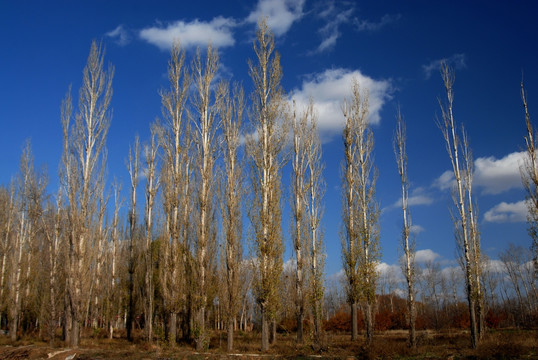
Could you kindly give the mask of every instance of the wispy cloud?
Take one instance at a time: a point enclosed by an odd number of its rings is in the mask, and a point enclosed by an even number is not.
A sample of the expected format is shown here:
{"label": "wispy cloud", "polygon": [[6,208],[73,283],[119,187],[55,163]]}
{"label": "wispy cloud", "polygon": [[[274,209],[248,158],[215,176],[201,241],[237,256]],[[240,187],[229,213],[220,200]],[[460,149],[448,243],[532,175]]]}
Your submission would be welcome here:
{"label": "wispy cloud", "polygon": [[526,204],[524,200],[514,203],[510,203],[502,202],[495,206],[484,214],[484,220],[488,222],[498,223],[517,222],[522,222],[526,221],[527,213],[527,208]]}
{"label": "wispy cloud", "polygon": [[[433,203],[434,201],[433,197],[429,194],[428,194],[424,188],[420,187],[415,189],[414,189],[408,198],[408,206],[429,205]],[[402,204],[402,198],[401,197],[389,207],[393,208],[401,208]]]}
{"label": "wispy cloud", "polygon": [[[522,186],[520,171],[520,166],[523,164],[525,152],[515,152],[498,159],[492,156],[488,157],[481,157],[476,159],[474,163],[473,187],[480,188],[483,194],[498,194],[513,189],[521,188]],[[448,169],[434,181],[434,186],[442,190],[451,189],[455,184],[454,173]]]}
{"label": "wispy cloud", "polygon": [[433,185],[435,187],[441,189],[439,190],[444,190],[451,189],[455,184],[455,180],[453,172],[449,170],[447,170],[441,175],[436,179],[434,180]]}
{"label": "wispy cloud", "polygon": [[267,18],[267,24],[276,36],[282,36],[290,29],[293,23],[302,17],[303,13],[304,0],[259,0],[255,8],[246,19],[247,22],[256,24],[260,18],[265,17]]}
{"label": "wispy cloud", "polygon": [[434,71],[439,71],[441,64],[445,63],[451,66],[456,69],[466,68],[466,58],[464,53],[458,53],[446,58],[443,58],[431,61],[430,63],[422,65],[422,69],[426,79],[429,79]]}
{"label": "wispy cloud", "polygon": [[341,6],[336,7],[335,0],[327,3],[323,2],[324,8],[317,16],[327,23],[322,27],[318,31],[322,37],[322,41],[314,53],[319,53],[331,50],[335,46],[337,41],[341,34],[339,30],[340,26],[351,21],[351,16],[355,10],[353,5],[345,4],[348,8],[341,8]]}
{"label": "wispy cloud", "polygon": [[341,107],[343,100],[350,97],[352,82],[355,77],[358,81],[362,91],[369,91],[369,121],[373,124],[379,124],[380,120],[380,111],[386,100],[390,98],[390,94],[392,90],[390,81],[386,80],[376,80],[362,73],[358,70],[349,70],[340,68],[327,70],[321,73],[311,75],[304,80],[300,88],[292,91],[292,98],[295,99],[298,109],[306,108],[310,97],[313,97],[318,115],[318,125],[323,141],[327,141],[342,130],[344,126],[344,118],[342,114]]}
{"label": "wispy cloud", "polygon": [[236,26],[236,21],[230,18],[226,18],[219,16],[207,22],[196,19],[189,22],[181,21],[177,21],[164,26],[159,25],[143,29],[139,33],[140,38],[158,47],[162,50],[166,50],[170,49],[173,43],[178,40],[184,48],[190,48],[198,46],[205,46],[210,43],[217,47],[224,47],[233,46],[235,42],[232,29]]}
{"label": "wispy cloud", "polygon": [[410,233],[413,234],[417,235],[418,234],[425,231],[424,227],[423,227],[419,225],[411,225],[410,229]]}
{"label": "wispy cloud", "polygon": [[356,19],[355,21],[356,27],[358,31],[370,31],[368,32],[378,31],[390,24],[397,22],[401,18],[401,14],[385,14],[379,21],[375,22],[370,21],[365,19],[365,20]]}
{"label": "wispy cloud", "polygon": [[113,30],[106,33],[105,36],[110,38],[114,40],[118,45],[123,46],[127,45],[131,40],[130,36],[128,32],[123,26],[124,25],[119,25]]}

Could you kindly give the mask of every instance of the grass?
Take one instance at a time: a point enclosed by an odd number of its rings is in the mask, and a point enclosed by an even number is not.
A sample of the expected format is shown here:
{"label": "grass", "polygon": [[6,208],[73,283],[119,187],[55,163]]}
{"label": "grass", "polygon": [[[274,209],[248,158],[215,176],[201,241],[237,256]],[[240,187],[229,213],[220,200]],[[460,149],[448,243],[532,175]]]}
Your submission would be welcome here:
{"label": "grass", "polygon": [[122,338],[109,339],[83,337],[79,349],[64,349],[61,341],[54,347],[31,338],[23,338],[12,345],[6,336],[0,336],[0,359],[46,359],[51,354],[55,354],[51,359],[62,359],[76,352],[76,359],[136,359],[140,360],[153,359],[239,359],[269,359],[273,358],[286,359],[415,359],[538,359],[538,330],[492,330],[487,333],[477,349],[471,349],[468,331],[427,331],[419,332],[417,349],[409,349],[406,345],[407,332],[403,331],[389,331],[375,334],[373,345],[367,349],[362,338],[356,342],[351,342],[349,334],[327,333],[328,347],[323,351],[315,351],[318,347],[314,346],[308,337],[303,345],[295,344],[295,334],[279,334],[277,342],[266,354],[260,351],[260,334],[238,332],[234,340],[235,348],[233,354],[227,354],[225,333],[213,332],[209,347],[205,353],[197,353],[191,345],[183,344],[173,347],[166,344],[148,344],[140,340],[141,335],[135,342],[131,343]]}

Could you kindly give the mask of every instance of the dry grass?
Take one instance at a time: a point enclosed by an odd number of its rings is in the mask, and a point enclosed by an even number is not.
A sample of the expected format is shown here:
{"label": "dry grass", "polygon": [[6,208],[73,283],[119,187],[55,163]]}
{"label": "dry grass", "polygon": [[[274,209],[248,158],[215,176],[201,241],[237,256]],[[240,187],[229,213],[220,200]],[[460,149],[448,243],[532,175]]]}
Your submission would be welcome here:
{"label": "dry grass", "polygon": [[320,346],[314,346],[308,338],[303,346],[295,344],[295,334],[279,334],[277,343],[266,353],[261,353],[260,348],[261,339],[258,333],[238,333],[235,339],[235,354],[226,354],[226,337],[224,333],[213,333],[209,349],[204,353],[196,353],[191,345],[183,344],[173,347],[163,344],[147,344],[140,340],[130,343],[123,339],[107,339],[87,337],[82,339],[80,348],[76,350],[63,348],[63,344],[59,343],[54,347],[27,337],[11,345],[6,336],[0,336],[0,359],[48,359],[63,359],[76,353],[76,359],[136,359],[140,360],[151,359],[225,359],[230,358],[263,359],[272,358],[295,359],[317,358],[328,359],[480,359],[538,359],[538,330],[502,330],[489,332],[476,350],[470,349],[469,334],[464,331],[445,331],[441,332],[425,331],[419,333],[419,344],[417,349],[409,349],[406,345],[406,331],[390,331],[376,334],[373,345],[367,350],[362,339],[357,342],[351,342],[349,334],[327,334],[327,347],[322,351],[314,351]]}

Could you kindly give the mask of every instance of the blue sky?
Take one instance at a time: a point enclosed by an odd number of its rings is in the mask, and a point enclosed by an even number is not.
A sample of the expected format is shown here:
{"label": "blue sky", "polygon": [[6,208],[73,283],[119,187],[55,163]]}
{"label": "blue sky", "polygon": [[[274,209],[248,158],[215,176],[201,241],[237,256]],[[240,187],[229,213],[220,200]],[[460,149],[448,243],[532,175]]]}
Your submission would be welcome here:
{"label": "blue sky", "polygon": [[[48,167],[51,193],[57,186],[57,170],[61,152],[60,103],[71,83],[75,100],[92,39],[102,40],[106,48],[106,60],[115,66],[113,116],[108,138],[108,178],[117,177],[127,184],[127,173],[124,164],[128,148],[137,133],[144,142],[148,137],[150,124],[161,112],[158,91],[167,87],[166,69],[170,45],[175,37],[180,38],[190,60],[197,46],[204,48],[209,40],[219,49],[221,64],[218,77],[242,82],[247,93],[251,90],[247,60],[254,58],[252,43],[256,22],[260,15],[265,15],[275,34],[284,73],[282,87],[301,105],[312,95],[318,110],[326,169],[325,230],[328,275],[341,270],[339,229],[341,208],[340,173],[342,153],[340,104],[350,92],[351,78],[358,78],[362,87],[370,90],[371,120],[375,138],[375,163],[379,171],[377,198],[383,211],[380,220],[382,253],[385,266],[397,266],[401,213],[397,206],[401,192],[392,147],[396,111],[399,104],[407,125],[411,211],[420,259],[436,259],[446,266],[455,266],[455,245],[449,209],[451,205],[450,179],[445,172],[451,168],[442,137],[434,119],[440,114],[438,99],[444,94],[438,66],[443,59],[456,70],[454,111],[457,122],[465,124],[476,163],[475,181],[483,251],[493,259],[511,242],[525,246],[531,245],[526,231],[524,197],[519,172],[525,127],[519,84],[524,77],[532,119],[538,111],[538,24],[535,20],[538,5],[534,2],[513,1],[509,3],[476,1],[310,1],[306,0],[210,1],[23,1],[0,1],[0,35],[3,41],[0,62],[0,183],[7,184],[16,173],[23,142],[29,138],[32,142],[36,165]],[[287,220],[290,212],[285,209],[286,261],[291,257]],[[289,180],[289,165],[283,176],[286,185]]]}

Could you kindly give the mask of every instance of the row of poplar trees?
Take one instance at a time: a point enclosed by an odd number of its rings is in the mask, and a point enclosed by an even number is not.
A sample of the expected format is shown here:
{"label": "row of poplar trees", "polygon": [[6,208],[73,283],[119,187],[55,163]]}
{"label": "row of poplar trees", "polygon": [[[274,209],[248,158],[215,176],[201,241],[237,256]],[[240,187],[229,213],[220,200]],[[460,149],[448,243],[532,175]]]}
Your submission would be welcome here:
{"label": "row of poplar trees", "polygon": [[[245,271],[253,272],[252,292],[261,314],[262,350],[268,350],[270,341],[275,341],[284,245],[281,226],[282,168],[293,157],[292,205],[293,211],[293,241],[296,257],[297,320],[301,327],[306,314],[312,314],[316,339],[321,337],[324,265],[321,225],[323,189],[321,149],[312,102],[298,113],[288,102],[280,83],[282,76],[279,56],[274,47],[274,37],[264,21],[260,21],[254,46],[256,59],[247,63],[254,86],[248,110],[249,127],[242,125],[246,103],[242,87],[215,80],[219,66],[218,53],[210,45],[203,56],[198,49],[190,66],[178,41],[173,45],[168,66],[169,89],[161,91],[162,115],[152,126],[148,143],[141,144],[137,137],[129,150],[126,164],[129,175],[128,195],[123,196],[121,185],[115,180],[107,188],[106,167],[106,140],[111,118],[113,66],[105,69],[103,47],[93,41],[75,111],[70,88],[61,104],[63,152],[59,169],[60,186],[55,196],[46,196],[47,176],[34,170],[30,144],[23,151],[19,176],[9,188],[2,188],[2,275],[0,289],[11,337],[15,341],[26,318],[40,319],[39,330],[47,329],[52,342],[60,325],[67,345],[78,347],[83,327],[106,328],[111,338],[121,322],[126,324],[127,339],[133,339],[133,324],[141,307],[146,340],[154,339],[156,318],[165,325],[167,339],[174,344],[178,333],[201,349],[209,345],[208,312],[217,297],[227,324],[229,349],[233,349],[233,334],[239,310],[245,296]],[[243,255],[243,215],[249,215],[252,255],[248,261]],[[141,180],[145,182],[143,214],[139,214],[138,193]],[[294,145],[290,151],[290,128]],[[302,327],[297,337],[302,341]],[[40,289],[29,289],[37,283]]]}
{"label": "row of poplar trees", "polygon": [[[256,60],[247,62],[253,87],[248,108],[241,86],[216,81],[219,64],[218,53],[210,45],[203,56],[198,49],[190,66],[185,63],[185,53],[177,42],[172,48],[168,68],[169,89],[161,91],[162,115],[152,126],[149,141],[142,145],[136,137],[126,161],[129,177],[126,211],[120,185],[116,180],[108,190],[106,175],[106,140],[111,118],[113,66],[104,69],[104,50],[93,42],[79,93],[78,109],[74,111],[70,89],[62,103],[63,153],[59,169],[60,186],[55,197],[46,196],[47,177],[34,168],[29,144],[22,153],[19,177],[7,188],[0,188],[2,247],[0,297],[13,341],[25,318],[40,319],[39,329],[46,329],[52,342],[60,326],[69,346],[79,346],[82,327],[106,328],[111,338],[121,321],[126,325],[127,338],[132,340],[137,308],[142,309],[144,334],[148,342],[155,338],[154,323],[165,324],[166,338],[174,344],[178,333],[201,349],[209,345],[208,314],[216,298],[222,307],[228,334],[228,350],[232,349],[235,324],[246,293],[245,272],[252,272],[252,291],[261,317],[261,347],[264,352],[276,338],[283,256],[282,209],[282,168],[291,161],[290,201],[294,272],[297,342],[304,342],[303,323],[308,314],[313,321],[313,344],[323,344],[322,317],[324,290],[324,255],[322,226],[324,185],[322,155],[313,102],[299,111],[289,103],[281,85],[282,72],[272,33],[264,21],[259,22],[254,48]],[[381,256],[379,241],[379,207],[375,197],[377,174],[373,161],[373,134],[368,122],[368,93],[354,80],[350,98],[342,104],[344,156],[342,164],[342,256],[348,302],[352,310],[352,340],[358,339],[357,306],[361,306],[369,346],[373,339],[376,304],[377,267]],[[455,178],[454,200],[456,209],[453,213],[457,243],[464,272],[471,327],[471,344],[475,348],[484,332],[484,307],[481,274],[480,235],[478,230],[476,204],[472,192],[473,160],[465,132],[456,127],[453,112],[453,71],[445,65],[441,70],[448,101],[441,102],[442,118],[438,123],[444,137]],[[402,187],[402,268],[407,284],[409,346],[416,346],[415,323],[416,318],[414,249],[409,211],[405,124],[399,111],[393,145]],[[523,178],[531,200],[535,200],[538,180],[532,127],[526,111],[529,157]],[[243,214],[249,216],[250,257],[243,256]],[[143,211],[140,215],[137,193],[141,179],[145,182]],[[529,201],[531,215],[538,213],[538,201]],[[531,222],[531,235],[536,234],[536,215]],[[121,212],[127,213],[127,221],[121,221]],[[245,112],[249,121],[244,125]]]}

